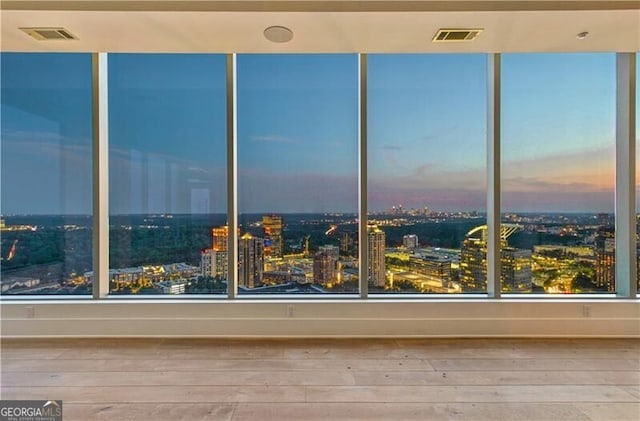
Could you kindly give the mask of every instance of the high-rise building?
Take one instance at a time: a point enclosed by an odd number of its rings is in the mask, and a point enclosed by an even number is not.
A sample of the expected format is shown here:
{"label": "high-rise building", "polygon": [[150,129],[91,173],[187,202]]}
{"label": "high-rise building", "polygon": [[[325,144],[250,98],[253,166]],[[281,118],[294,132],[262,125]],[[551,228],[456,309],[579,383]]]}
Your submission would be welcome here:
{"label": "high-rise building", "polygon": [[226,252],[228,249],[228,237],[229,229],[227,225],[223,226],[215,227],[212,230],[213,241],[212,246],[212,250],[220,252]]}
{"label": "high-rise building", "polygon": [[323,246],[319,246],[318,251],[321,252],[325,252],[333,256],[336,261],[339,259],[339,251],[340,251],[338,246],[330,245],[321,245]]}
{"label": "high-rise building", "polygon": [[276,215],[264,215],[262,218],[262,223],[264,232],[265,246],[265,256],[273,258],[282,258],[284,254],[283,233],[283,217]]}
{"label": "high-rise building", "polygon": [[347,256],[351,255],[354,242],[351,236],[348,232],[343,232],[340,241],[340,251],[342,255]]}
{"label": "high-rise building", "polygon": [[505,246],[501,250],[501,267],[502,289],[506,292],[532,292],[532,251]]}
{"label": "high-rise building", "polygon": [[615,292],[615,230],[613,226],[602,226],[598,228],[595,240],[596,270],[595,279],[595,283],[598,288],[611,292]]}
{"label": "high-rise building", "polygon": [[238,285],[249,288],[253,288],[262,284],[264,268],[264,239],[255,237],[246,232],[239,240],[238,249]]}
{"label": "high-rise building", "polygon": [[[518,249],[509,246],[507,240],[513,233],[521,229],[519,225],[502,223],[500,229],[500,235],[501,239],[500,250],[501,269],[500,273],[503,290],[508,291],[520,292],[531,291],[532,285],[532,274],[531,270],[532,260],[532,254],[530,250]],[[487,288],[487,226],[483,225],[475,228],[468,232],[462,243],[460,263],[460,282],[464,292],[485,292]]]}
{"label": "high-rise building", "polygon": [[486,241],[481,238],[467,236],[463,241],[461,249],[460,266],[460,282],[464,292],[486,292],[487,283]]}
{"label": "high-rise building", "polygon": [[367,260],[368,264],[367,269],[367,278],[370,286],[380,287],[384,287],[386,282],[385,257],[386,238],[384,232],[376,226],[369,226],[367,235],[368,241]]}
{"label": "high-rise building", "polygon": [[213,278],[217,278],[228,279],[228,255],[226,251],[218,251],[211,249],[206,249],[201,252],[201,272],[203,276],[209,276]]}
{"label": "high-rise building", "polygon": [[321,250],[316,252],[313,259],[313,275],[314,283],[321,284],[325,284],[333,282],[336,280],[336,266],[338,259],[334,252],[326,250]]}
{"label": "high-rise building", "polygon": [[403,235],[403,245],[405,248],[412,249],[417,248],[419,244],[418,241],[418,236],[414,234]]}

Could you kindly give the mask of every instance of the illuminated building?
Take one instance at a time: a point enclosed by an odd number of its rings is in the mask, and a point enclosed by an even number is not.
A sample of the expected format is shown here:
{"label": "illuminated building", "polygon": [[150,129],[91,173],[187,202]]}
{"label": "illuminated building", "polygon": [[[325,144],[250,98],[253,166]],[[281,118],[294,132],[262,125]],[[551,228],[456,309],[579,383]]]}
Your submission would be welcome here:
{"label": "illuminated building", "polygon": [[353,240],[348,232],[344,232],[340,240],[340,251],[341,251],[343,255],[347,256],[351,254],[352,249],[353,245]]}
{"label": "illuminated building", "polygon": [[228,279],[228,255],[226,251],[218,251],[211,249],[206,249],[201,252],[201,272],[203,276],[209,276],[213,278],[217,278]]}
{"label": "illuminated building", "polygon": [[[464,291],[471,292],[485,292],[487,287],[487,263],[486,259],[487,249],[487,226],[483,225],[473,229],[466,234],[461,250],[460,271],[460,281]],[[532,283],[531,265],[532,261],[532,253],[528,250],[518,249],[508,246],[507,240],[512,234],[521,229],[520,225],[503,223],[500,227],[501,247],[501,278],[503,290],[520,292],[531,291]]]}
{"label": "illuminated building", "polygon": [[264,250],[266,257],[277,258],[283,258],[283,220],[281,216],[275,215],[264,215],[262,218],[262,222],[264,233],[265,243]]}
{"label": "illuminated building", "polygon": [[213,238],[212,249],[219,252],[226,252],[228,249],[228,234],[229,230],[227,225],[223,226],[212,228],[212,234]]}
{"label": "illuminated building", "polygon": [[239,272],[238,285],[251,288],[262,284],[263,273],[264,269],[264,239],[255,237],[246,232],[239,240],[238,251],[238,258]]}
{"label": "illuminated building", "polygon": [[409,267],[412,273],[423,275],[429,278],[438,280],[445,285],[452,281],[451,261],[443,256],[431,254],[424,254],[422,255],[409,257]]}
{"label": "illuminated building", "polygon": [[611,292],[615,292],[615,229],[611,226],[601,226],[598,230],[595,239],[596,271],[595,278],[595,283],[598,288]]}
{"label": "illuminated building", "polygon": [[201,253],[201,270],[203,276],[209,276],[216,278],[228,279],[228,243],[229,229],[227,225],[223,226],[212,228],[212,248],[205,250]]}
{"label": "illuminated building", "polygon": [[369,226],[367,238],[368,240],[367,260],[368,264],[367,271],[367,278],[370,286],[381,287],[385,287],[385,233],[376,226]]}
{"label": "illuminated building", "polygon": [[336,261],[339,259],[339,249],[337,246],[331,245],[323,245],[318,248],[318,251],[322,252],[326,252],[334,257]]}
{"label": "illuminated building", "polygon": [[336,280],[336,270],[337,256],[332,251],[322,250],[315,253],[313,260],[313,277],[314,283],[321,284],[325,284],[333,282]]}
{"label": "illuminated building", "polygon": [[501,267],[502,289],[507,292],[531,292],[532,288],[532,273],[531,269],[532,263],[532,254],[531,250],[519,249],[504,246],[501,250]]}
{"label": "illuminated building", "polygon": [[486,259],[486,240],[480,238],[470,237],[468,233],[463,241],[461,249],[460,270],[460,282],[464,291],[467,292],[473,291],[486,292],[486,287],[487,268]]}
{"label": "illuminated building", "polygon": [[418,239],[417,235],[413,234],[403,235],[403,246],[409,249],[413,249],[418,247]]}

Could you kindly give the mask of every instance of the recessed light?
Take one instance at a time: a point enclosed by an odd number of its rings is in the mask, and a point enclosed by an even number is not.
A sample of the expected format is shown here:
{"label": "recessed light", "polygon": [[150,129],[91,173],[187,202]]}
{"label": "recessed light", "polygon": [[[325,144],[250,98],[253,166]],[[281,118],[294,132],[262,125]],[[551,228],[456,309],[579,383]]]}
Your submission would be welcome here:
{"label": "recessed light", "polygon": [[576,36],[577,39],[582,40],[586,38],[589,34],[589,32],[585,31],[578,33]]}
{"label": "recessed light", "polygon": [[272,42],[279,43],[284,43],[290,41],[293,37],[293,32],[289,28],[282,26],[272,26],[264,29],[264,34],[265,38]]}

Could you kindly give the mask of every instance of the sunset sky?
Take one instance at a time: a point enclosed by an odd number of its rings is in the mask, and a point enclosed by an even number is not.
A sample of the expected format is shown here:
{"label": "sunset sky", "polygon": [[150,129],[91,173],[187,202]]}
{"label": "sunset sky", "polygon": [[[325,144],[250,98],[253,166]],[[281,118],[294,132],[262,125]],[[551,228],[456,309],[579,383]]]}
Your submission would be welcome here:
{"label": "sunset sky", "polygon": [[[356,55],[238,55],[238,188],[240,212],[355,212],[357,208],[358,64]],[[112,213],[193,213],[226,211],[226,166],[225,55],[136,55],[114,54],[110,56],[110,208]],[[485,210],[486,110],[486,56],[478,54],[434,55],[370,55],[368,63],[369,207],[375,211],[401,204],[406,208],[428,206],[436,211]],[[502,60],[503,211],[613,212],[615,113],[615,54],[504,54]],[[90,56],[85,54],[23,54],[1,53],[2,213],[57,214],[85,214],[91,212],[91,89]]]}

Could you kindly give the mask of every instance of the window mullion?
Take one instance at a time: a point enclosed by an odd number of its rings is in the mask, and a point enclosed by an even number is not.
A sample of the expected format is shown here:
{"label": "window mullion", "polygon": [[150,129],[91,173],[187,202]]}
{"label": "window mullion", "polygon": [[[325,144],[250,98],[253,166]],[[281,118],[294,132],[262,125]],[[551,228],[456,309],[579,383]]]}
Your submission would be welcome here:
{"label": "window mullion", "polygon": [[94,299],[106,298],[109,293],[109,180],[108,155],[108,53],[92,53],[92,88],[93,94],[92,103],[93,145],[92,149],[93,161],[93,237],[92,242],[93,280],[92,291]]}
{"label": "window mullion", "polygon": [[617,53],[616,87],[616,172],[615,195],[615,231],[616,287],[617,295],[621,297],[635,297],[637,293],[636,238],[636,194],[635,190],[636,154],[635,132],[636,102],[636,53]]}
{"label": "window mullion", "polygon": [[359,283],[360,297],[365,300],[368,296],[368,233],[367,229],[368,219],[368,205],[367,196],[368,192],[367,181],[367,161],[368,157],[367,152],[367,54],[359,54],[359,114],[359,152],[358,156],[359,168],[359,193],[358,197],[359,203],[358,215],[359,227]]}
{"label": "window mullion", "polygon": [[501,202],[500,168],[501,164],[500,148],[501,136],[501,78],[500,71],[501,57],[499,53],[488,54],[487,83],[487,244],[487,295],[492,298],[500,298],[501,292],[500,242]]}
{"label": "window mullion", "polygon": [[227,287],[227,295],[229,299],[233,299],[237,297],[238,288],[237,273],[238,263],[237,252],[238,213],[237,198],[237,96],[237,91],[236,76],[237,78],[236,54],[227,54],[226,97],[227,119],[227,215],[228,227],[227,262],[228,266]]}

